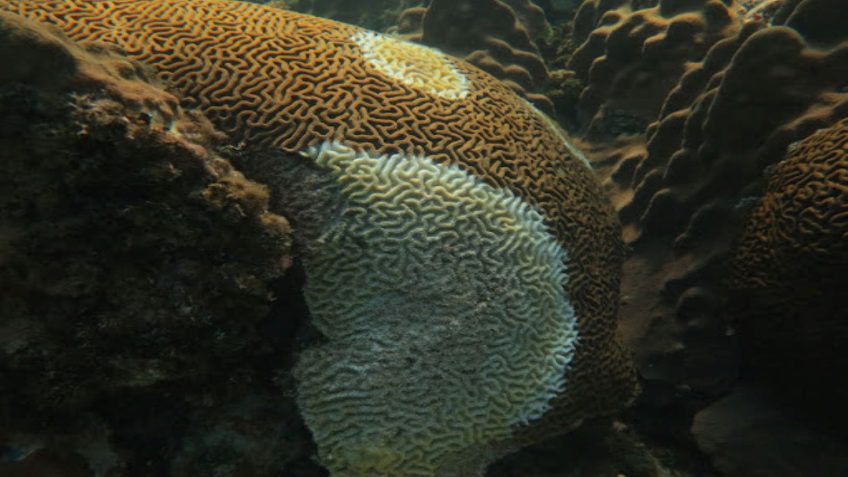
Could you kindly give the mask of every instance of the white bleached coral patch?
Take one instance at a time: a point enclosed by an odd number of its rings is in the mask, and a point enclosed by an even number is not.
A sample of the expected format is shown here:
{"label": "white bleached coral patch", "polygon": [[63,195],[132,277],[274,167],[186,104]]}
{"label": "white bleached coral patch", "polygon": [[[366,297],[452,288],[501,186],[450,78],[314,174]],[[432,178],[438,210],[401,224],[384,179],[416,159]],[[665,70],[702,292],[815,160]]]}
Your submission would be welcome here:
{"label": "white bleached coral patch", "polygon": [[408,42],[388,36],[368,31],[358,31],[350,38],[360,49],[363,56],[372,67],[384,74],[406,85],[443,98],[454,100],[465,98],[468,94],[469,82],[465,75],[458,70],[450,58],[437,50]]}
{"label": "white bleached coral patch", "polygon": [[460,460],[485,460],[487,445],[509,437],[514,426],[542,417],[551,400],[564,389],[577,338],[576,316],[566,293],[566,253],[550,233],[541,214],[508,190],[494,188],[456,167],[440,165],[426,158],[401,155],[373,156],[337,143],[326,143],[305,153],[338,181],[343,208],[339,217],[318,241],[316,253],[304,259],[306,282],[304,292],[315,326],[328,341],[303,353],[295,371],[298,382],[298,403],[318,445],[320,459],[333,475],[411,477],[455,475],[440,466]]}

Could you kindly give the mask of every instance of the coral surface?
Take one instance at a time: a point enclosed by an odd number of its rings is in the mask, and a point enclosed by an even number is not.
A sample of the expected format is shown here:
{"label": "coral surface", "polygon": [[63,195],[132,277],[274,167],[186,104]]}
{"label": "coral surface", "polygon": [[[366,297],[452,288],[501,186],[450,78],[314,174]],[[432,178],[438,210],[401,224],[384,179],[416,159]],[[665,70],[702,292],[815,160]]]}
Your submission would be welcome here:
{"label": "coral surface", "polygon": [[788,157],[769,170],[766,192],[748,219],[732,260],[733,272],[729,288],[739,303],[738,317],[740,330],[749,346],[750,366],[782,388],[791,388],[790,383],[803,383],[803,390],[793,394],[814,408],[827,410],[828,420],[845,419],[845,412],[840,410],[848,392],[842,387],[826,384],[831,374],[844,375],[848,372],[848,361],[841,349],[848,341],[848,315],[835,296],[843,296],[847,289],[843,274],[848,262],[848,120],[844,120],[832,127],[820,130],[802,141],[791,145]]}
{"label": "coral surface", "polygon": [[[474,475],[494,456],[516,444],[573,427],[585,418],[616,411],[632,397],[634,385],[628,360],[614,339],[620,252],[617,225],[591,172],[553,123],[492,77],[475,68],[434,51],[369,35],[357,28],[315,18],[239,2],[166,0],[149,2],[2,1],[0,7],[58,27],[80,43],[107,43],[121,48],[129,57],[148,63],[181,92],[184,104],[196,106],[246,150],[260,154],[302,154],[301,167],[316,169],[315,175],[334,177],[330,163],[322,168],[315,148],[329,142],[350,149],[363,167],[372,159],[402,157],[431,171],[445,171],[467,182],[450,182],[488,206],[478,230],[509,234],[517,213],[541,217],[530,227],[539,233],[523,243],[516,259],[530,269],[542,236],[568,253],[563,267],[568,278],[557,299],[566,297],[575,314],[578,338],[573,352],[546,345],[535,352],[498,346],[492,329],[503,313],[489,284],[508,283],[513,275],[533,287],[551,287],[518,270],[502,270],[503,278],[496,277],[485,254],[437,265],[443,278],[473,263],[482,275],[469,273],[467,287],[486,292],[461,303],[444,296],[450,306],[421,316],[404,314],[405,321],[396,319],[398,297],[412,292],[411,299],[423,300],[412,286],[400,289],[379,275],[397,273],[391,266],[382,267],[366,279],[380,290],[367,293],[365,301],[350,300],[334,313],[356,317],[354,331],[315,320],[327,343],[304,354],[303,369],[309,369],[310,357],[352,338],[348,335],[418,338],[418,346],[427,345],[428,335],[408,336],[420,324],[415,321],[456,317],[455,333],[436,339],[426,356],[435,356],[455,338],[474,336],[482,346],[468,350],[446,369],[424,368],[445,379],[462,368],[481,383],[480,393],[504,388],[517,368],[524,379],[533,384],[514,398],[500,394],[484,401],[471,394],[454,394],[468,412],[457,412],[455,420],[434,419],[427,433],[393,424],[398,436],[379,438],[394,447],[349,455],[380,422],[361,429],[344,425],[350,403],[362,399],[355,385],[358,381],[412,382],[399,363],[384,363],[381,343],[368,341],[373,362],[364,367],[360,361],[370,350],[361,348],[335,365],[351,376],[323,379],[318,393],[311,376],[299,376],[304,391],[300,404],[317,439],[319,457],[336,475]],[[348,181],[365,181],[353,169],[325,192],[339,195],[340,208],[325,212],[341,214],[315,242],[304,260],[307,288],[311,276],[332,275],[309,265],[331,247],[336,227],[347,227],[350,265],[336,274],[374,266],[371,261],[382,247],[414,253],[421,246],[431,254],[407,259],[411,264],[435,255],[446,245],[416,233],[364,246],[379,238],[380,229],[358,224],[355,204],[366,203],[369,214],[406,214],[410,228],[433,205],[412,196],[382,197],[369,189],[344,197]],[[366,403],[387,413],[422,412],[417,403],[428,395],[448,392],[436,384],[397,393],[398,399]],[[435,66],[442,86],[438,94],[414,79]],[[557,326],[546,319],[558,305],[547,305],[544,316],[510,316],[512,321]],[[484,198],[493,191],[517,198],[509,212]],[[550,339],[568,347],[568,321]],[[270,184],[276,194],[296,182],[291,178]],[[309,307],[320,311],[326,298],[316,292]],[[432,200],[458,193],[434,186]],[[478,437],[456,440],[457,427]],[[506,400],[511,407],[504,418],[499,400]],[[516,302],[509,313],[521,313],[524,306]],[[543,248],[553,257],[562,257],[555,248]],[[494,367],[480,366],[481,354]],[[437,408],[423,410],[425,415],[437,415]],[[431,260],[417,267],[437,266]],[[502,373],[488,371],[502,364]],[[469,313],[478,320],[459,319]],[[383,376],[367,375],[379,368]],[[554,376],[557,366],[565,375]]]}
{"label": "coral surface", "polygon": [[789,2],[785,0],[738,0],[738,7],[743,16],[743,21],[755,21],[765,23],[770,23],[783,5]]}
{"label": "coral surface", "polygon": [[[488,459],[485,453],[463,456],[462,472],[452,471],[455,449],[475,449],[510,437],[512,427],[540,418],[569,383],[567,370],[577,343],[577,327],[573,308],[565,294],[567,254],[550,234],[541,215],[508,191],[488,186],[458,168],[441,166],[426,158],[400,156],[372,157],[332,142],[310,150],[308,155],[343,184],[340,194],[347,200],[344,212],[322,238],[323,246],[304,263],[310,275],[304,290],[315,325],[330,342],[304,354],[297,369],[302,412],[327,453],[326,464],[341,475],[477,475]],[[327,392],[327,382],[346,391],[344,395]]]}
{"label": "coral surface", "polygon": [[376,31],[383,31],[396,24],[399,15],[408,8],[413,8],[422,4],[425,0],[277,0],[255,0],[254,3],[258,3],[335,20],[367,28]]}
{"label": "coral surface", "polygon": [[[657,122],[647,130],[647,144],[637,138],[616,143],[598,143],[596,157],[605,155],[604,164],[625,229],[625,239],[646,251],[659,242],[661,250],[671,246],[676,255],[667,257],[683,268],[674,273],[670,268],[659,273],[674,276],[665,292],[674,302],[694,293],[689,299],[721,304],[716,290],[708,291],[695,284],[707,282],[718,284],[724,272],[721,264],[741,230],[746,214],[763,186],[763,169],[784,157],[788,145],[837,120],[848,112],[848,99],[844,90],[846,71],[842,60],[846,53],[845,37],[836,36],[826,0],[801,1],[795,14],[787,16],[786,25],[766,28],[760,23],[748,24],[734,37],[718,42],[700,63],[693,64],[665,100]],[[650,294],[641,289],[624,293],[644,299]]]}

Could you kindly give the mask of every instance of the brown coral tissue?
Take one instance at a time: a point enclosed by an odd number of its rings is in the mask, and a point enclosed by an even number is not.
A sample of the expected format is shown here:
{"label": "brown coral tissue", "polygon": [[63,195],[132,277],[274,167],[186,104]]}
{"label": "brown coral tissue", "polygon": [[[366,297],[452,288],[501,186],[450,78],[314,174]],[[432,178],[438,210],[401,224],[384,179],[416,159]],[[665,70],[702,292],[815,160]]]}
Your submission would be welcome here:
{"label": "brown coral tissue", "polygon": [[744,335],[750,366],[816,412],[827,410],[830,423],[838,416],[844,423],[848,415],[841,407],[848,395],[848,390],[838,382],[830,384],[830,376],[848,376],[848,361],[842,348],[848,340],[848,315],[843,300],[848,290],[843,274],[848,266],[848,119],[821,130],[790,147],[789,156],[770,170],[767,190],[748,220],[733,260],[733,273],[730,287],[736,299],[741,331]]}

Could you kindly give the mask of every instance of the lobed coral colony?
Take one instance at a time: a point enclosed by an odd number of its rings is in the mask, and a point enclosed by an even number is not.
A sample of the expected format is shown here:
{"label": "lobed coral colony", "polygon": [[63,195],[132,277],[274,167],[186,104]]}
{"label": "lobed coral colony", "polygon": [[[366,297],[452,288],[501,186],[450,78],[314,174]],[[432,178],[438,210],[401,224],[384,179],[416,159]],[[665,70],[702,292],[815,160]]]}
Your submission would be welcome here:
{"label": "lobed coral colony", "polygon": [[[182,95],[185,105],[197,107],[247,153],[279,153],[293,171],[306,171],[326,186],[312,192],[327,204],[319,231],[304,240],[305,297],[315,326],[325,340],[303,352],[295,369],[299,407],[316,441],[320,461],[335,476],[481,476],[488,462],[517,444],[578,425],[583,419],[616,411],[631,399],[636,386],[627,358],[614,339],[621,248],[617,223],[589,168],[554,124],[503,84],[474,67],[430,49],[330,21],[245,3],[214,0],[20,1],[0,1],[1,9],[56,27],[81,45],[104,44],[122,49],[128,57],[151,66]],[[250,175],[280,194],[299,186],[296,176],[258,169]]]}
{"label": "lobed coral colony", "polygon": [[[649,404],[681,418],[661,420],[662,432],[695,437],[727,474],[812,475],[846,469],[846,463],[824,468],[797,456],[790,466],[764,468],[731,443],[714,436],[737,434],[747,426],[762,425],[746,420],[744,409],[757,393],[741,391],[698,415],[722,417],[690,430],[692,411],[734,390],[732,386],[752,381],[795,406],[794,412],[825,415],[825,427],[844,422],[844,380],[831,378],[847,369],[841,348],[846,342],[846,315],[838,297],[844,294],[844,281],[836,270],[845,268],[846,179],[844,154],[839,153],[845,130],[840,120],[848,116],[848,29],[848,11],[840,0],[740,1],[707,0],[642,2],[586,0],[575,18],[575,36],[583,42],[569,63],[585,83],[579,107],[582,114],[581,145],[605,180],[623,224],[625,241],[633,248],[624,266],[622,294],[629,298],[620,313],[626,343],[634,350],[646,396],[674,388],[676,398]],[[749,434],[742,441],[756,441],[762,452],[778,454],[783,443]]]}

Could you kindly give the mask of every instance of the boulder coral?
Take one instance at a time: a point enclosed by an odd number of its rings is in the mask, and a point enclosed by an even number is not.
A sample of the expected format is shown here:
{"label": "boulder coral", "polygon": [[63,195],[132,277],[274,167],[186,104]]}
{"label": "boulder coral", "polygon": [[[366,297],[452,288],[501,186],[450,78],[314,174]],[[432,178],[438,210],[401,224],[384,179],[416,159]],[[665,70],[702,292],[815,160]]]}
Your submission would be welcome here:
{"label": "boulder coral", "polygon": [[[658,114],[664,99],[693,62],[701,61],[713,44],[738,32],[741,21],[737,10],[719,0],[700,0],[694,1],[660,0],[657,5],[649,8],[637,8],[630,2],[619,2],[618,8],[611,8],[610,2],[587,2],[582,5],[575,21],[575,36],[587,35],[585,40],[572,56],[569,65],[586,86],[582,93],[578,107],[589,134],[600,137],[613,138],[620,134],[639,134]],[[592,25],[590,34],[586,35],[588,25]]]}
{"label": "boulder coral", "polygon": [[[788,156],[799,169],[818,170],[816,155],[793,156],[794,145],[822,129],[831,128],[848,114],[848,93],[846,89],[848,47],[847,12],[837,0],[805,0],[783,3],[769,25],[759,21],[745,22],[736,33],[715,43],[700,61],[687,64],[685,72],[661,102],[661,108],[643,135],[631,135],[614,140],[586,137],[588,155],[605,176],[632,252],[624,266],[622,325],[644,379],[646,393],[664,396],[673,389],[676,397],[663,399],[658,406],[676,409],[684,423],[705,397],[719,396],[744,372],[752,369],[748,349],[767,349],[751,342],[759,332],[768,344],[772,324],[763,324],[765,317],[750,317],[752,304],[791,300],[807,304],[804,287],[771,287],[737,281],[733,257],[751,264],[741,275],[759,276],[770,273],[771,253],[743,230],[765,230],[759,211],[749,220],[752,210],[763,210],[769,200],[768,214],[781,215],[768,188]],[[839,216],[839,188],[805,212],[818,217]],[[818,365],[807,359],[804,373],[811,376],[832,366],[820,353]],[[785,254],[786,266],[804,267],[805,254]],[[805,240],[831,237],[829,229],[817,226]],[[820,295],[824,307],[833,305],[837,292]],[[818,268],[823,282],[837,277],[831,269]],[[787,201],[781,205],[789,216],[800,211]],[[793,328],[800,334],[817,318]],[[758,323],[743,333],[740,327],[743,322]],[[791,182],[802,179],[797,172],[784,177]],[[792,324],[792,316],[768,316]],[[809,388],[785,385],[782,392]],[[749,253],[736,252],[742,239]],[[837,413],[838,406],[827,406],[829,412]],[[759,263],[766,267],[754,274]],[[841,332],[831,334],[835,341]]]}
{"label": "boulder coral", "polygon": [[[316,212],[324,222],[304,244],[305,293],[315,328],[324,336],[302,354],[296,367],[299,406],[316,440],[319,460],[336,476],[479,476],[490,460],[522,443],[574,427],[586,418],[615,412],[631,399],[636,388],[629,359],[614,339],[621,251],[618,225],[590,169],[554,123],[485,72],[430,49],[338,23],[245,3],[210,0],[112,1],[3,1],[0,9],[56,26],[80,44],[106,43],[147,64],[182,94],[184,107],[196,107],[237,144],[245,158],[277,155],[279,164],[327,186],[310,192],[335,205]],[[266,181],[276,196],[309,183],[261,166],[261,160],[248,176]],[[293,214],[295,230],[310,227]]]}
{"label": "boulder coral", "polygon": [[351,24],[377,31],[383,31],[390,26],[394,25],[399,15],[408,8],[420,4],[422,0],[358,0],[354,1],[346,0],[250,0],[254,3],[263,4],[317,16]]}
{"label": "boulder coral", "polygon": [[745,22],[755,21],[769,24],[784,4],[787,4],[786,0],[738,0],[738,7],[743,16]]}
{"label": "boulder coral", "polygon": [[803,390],[791,394],[819,409],[826,409],[828,421],[838,419],[844,423],[847,416],[841,409],[847,395],[842,386],[833,386],[830,376],[845,376],[848,371],[848,362],[842,350],[848,339],[848,315],[837,297],[843,297],[847,289],[843,274],[848,262],[848,118],[831,127],[822,129],[799,142],[790,145],[787,157],[769,169],[766,191],[746,222],[732,258],[732,272],[728,287],[738,303],[736,314],[752,368],[782,389],[793,389],[788,383],[804,383]]}

